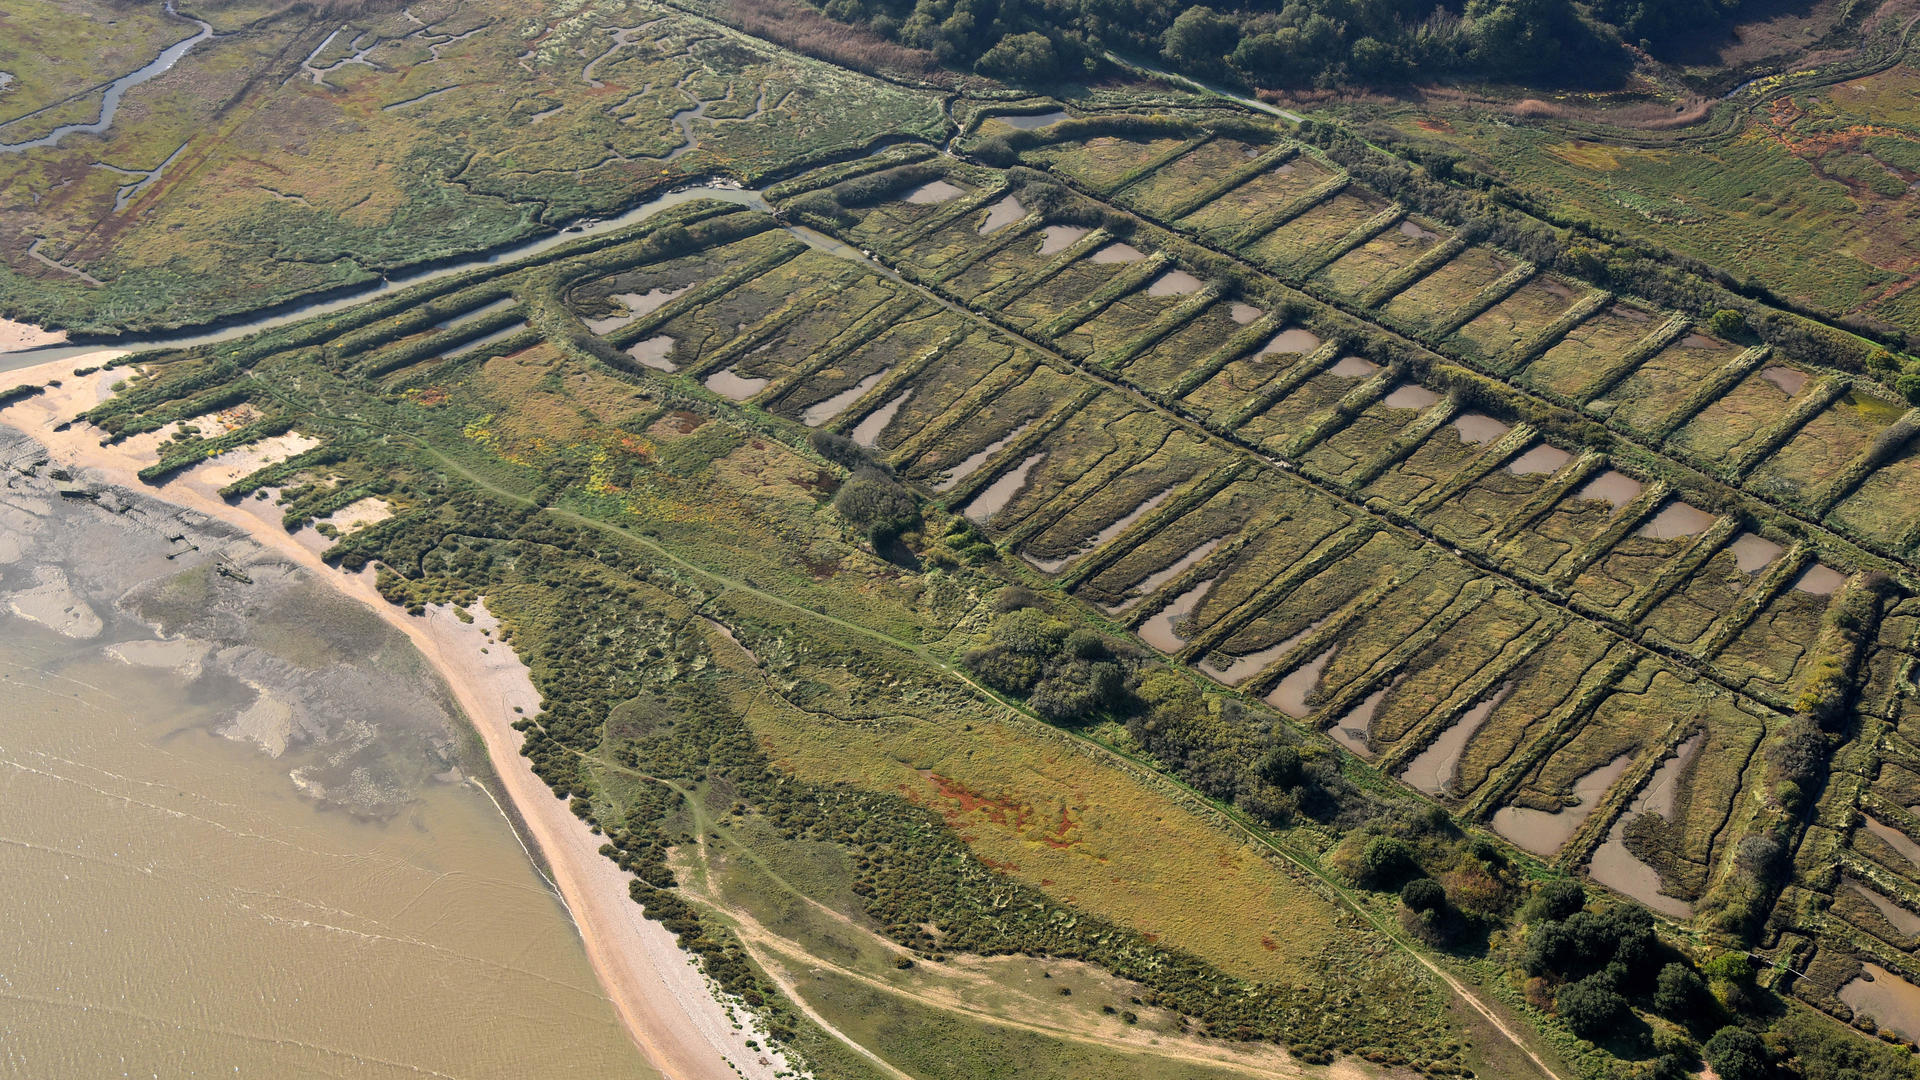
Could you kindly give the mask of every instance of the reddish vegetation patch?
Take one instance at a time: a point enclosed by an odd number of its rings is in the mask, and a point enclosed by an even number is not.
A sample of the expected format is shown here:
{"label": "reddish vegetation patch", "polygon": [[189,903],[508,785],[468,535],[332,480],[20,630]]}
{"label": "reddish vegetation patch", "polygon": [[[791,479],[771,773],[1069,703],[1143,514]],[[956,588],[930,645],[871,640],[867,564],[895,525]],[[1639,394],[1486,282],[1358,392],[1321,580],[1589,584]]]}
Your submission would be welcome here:
{"label": "reddish vegetation patch", "polygon": [[1279,946],[1270,936],[1262,935],[1261,940],[1262,947],[1268,951],[1277,951]]}
{"label": "reddish vegetation patch", "polygon": [[1429,117],[1417,120],[1416,125],[1426,131],[1441,133],[1451,133],[1455,130],[1453,125],[1442,119]]}
{"label": "reddish vegetation patch", "polygon": [[[950,826],[959,831],[966,825],[983,820],[1056,849],[1067,849],[1079,842],[1076,832],[1079,821],[1070,809],[1062,809],[1058,821],[1050,824],[1040,819],[1030,804],[986,795],[971,789],[959,782],[929,771],[923,774],[942,798],[950,801],[950,805],[940,811]],[[915,792],[908,790],[906,796],[918,802]]]}
{"label": "reddish vegetation patch", "polygon": [[899,45],[863,27],[838,22],[806,6],[779,0],[729,0],[727,6],[737,27],[751,35],[764,38],[798,52],[872,74],[911,73],[941,85],[951,85],[957,80],[942,68],[931,52]]}
{"label": "reddish vegetation patch", "polygon": [[677,410],[669,414],[667,418],[674,423],[679,434],[690,434],[704,423],[706,419],[695,413],[684,410]]}

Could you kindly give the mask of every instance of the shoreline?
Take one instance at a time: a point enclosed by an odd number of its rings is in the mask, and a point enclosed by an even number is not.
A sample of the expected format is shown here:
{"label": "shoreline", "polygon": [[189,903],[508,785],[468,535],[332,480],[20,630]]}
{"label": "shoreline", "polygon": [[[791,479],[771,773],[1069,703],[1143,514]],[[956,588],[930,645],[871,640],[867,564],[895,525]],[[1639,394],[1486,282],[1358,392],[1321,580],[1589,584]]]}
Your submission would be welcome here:
{"label": "shoreline", "polygon": [[598,852],[602,842],[531,770],[519,752],[522,734],[512,728],[516,705],[532,716],[541,703],[528,672],[511,648],[488,635],[496,623],[481,602],[465,624],[444,607],[432,607],[424,617],[410,616],[378,595],[371,567],[355,576],[323,563],[316,551],[279,527],[276,514],[255,515],[248,503],[230,504],[212,488],[194,483],[195,467],[156,487],[136,477],[145,463],[122,446],[99,446],[97,429],[79,422],[62,432],[53,429],[93,405],[121,374],[110,370],[75,378],[73,368],[106,362],[125,353],[106,349],[0,374],[0,389],[59,380],[62,385],[0,408],[0,422],[37,440],[59,465],[91,472],[106,483],[227,523],[361,605],[404,634],[446,685],[487,750],[494,772],[530,842],[544,860],[602,986],[634,1042],[653,1066],[672,1080],[767,1080],[792,1067],[766,1047],[766,1037],[743,1008],[737,1012],[715,998],[704,975],[667,929],[647,918],[628,894],[628,874]]}

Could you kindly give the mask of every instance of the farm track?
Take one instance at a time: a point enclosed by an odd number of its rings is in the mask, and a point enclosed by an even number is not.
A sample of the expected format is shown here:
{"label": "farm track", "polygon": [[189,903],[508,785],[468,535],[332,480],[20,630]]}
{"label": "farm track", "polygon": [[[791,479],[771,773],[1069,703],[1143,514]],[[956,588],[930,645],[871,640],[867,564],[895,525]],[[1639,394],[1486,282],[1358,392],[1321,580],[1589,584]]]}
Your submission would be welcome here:
{"label": "farm track", "polygon": [[1309,874],[1333,892],[1342,903],[1434,975],[1532,1061],[1547,1080],[1561,1080],[1517,1030],[1459,978],[1448,972],[1341,884],[1312,857],[1284,844],[1230,805],[1211,798],[1138,757],[1085,734],[1051,726],[1030,711],[985,686],[923,645],[895,637],[876,629],[798,604],[743,580],[685,558],[650,539],[602,521],[556,507],[543,507],[535,500],[490,481],[438,447],[403,430],[387,428],[311,406],[294,394],[268,383],[266,391],[291,412],[347,427],[359,428],[402,441],[427,454],[461,480],[510,504],[538,509],[572,525],[590,529],[639,548],[726,591],[743,593],[807,621],[820,621],[910,655],[984,699],[997,703],[1029,733],[1074,741],[1097,751],[1135,776],[1144,777],[1228,824],[1233,832]]}

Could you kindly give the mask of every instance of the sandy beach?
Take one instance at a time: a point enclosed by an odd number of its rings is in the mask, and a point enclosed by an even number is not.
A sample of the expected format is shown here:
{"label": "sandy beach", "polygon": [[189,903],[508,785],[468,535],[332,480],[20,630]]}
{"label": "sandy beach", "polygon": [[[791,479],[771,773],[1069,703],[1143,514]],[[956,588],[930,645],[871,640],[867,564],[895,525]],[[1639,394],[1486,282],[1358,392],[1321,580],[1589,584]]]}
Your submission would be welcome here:
{"label": "sandy beach", "polygon": [[68,339],[65,331],[50,331],[25,323],[0,318],[0,353],[31,349],[63,343]]}
{"label": "sandy beach", "polygon": [[646,918],[627,892],[628,875],[598,853],[601,842],[532,771],[518,751],[523,737],[511,727],[517,705],[532,716],[540,700],[527,671],[508,647],[489,635],[496,621],[478,604],[472,624],[439,607],[416,619],[378,595],[371,570],[351,576],[325,564],[314,549],[280,527],[278,511],[252,500],[231,505],[216,493],[231,466],[217,459],[153,488],[136,476],[152,459],[126,446],[100,446],[101,432],[81,422],[61,432],[54,429],[104,398],[121,373],[110,371],[75,377],[74,369],[103,364],[117,353],[105,351],[0,374],[0,390],[58,380],[63,384],[0,409],[0,421],[40,440],[58,464],[231,524],[286,559],[313,572],[402,632],[441,675],[481,736],[500,781],[525,825],[526,840],[538,848],[584,942],[595,971],[634,1040],[657,1069],[674,1080],[772,1080],[791,1066],[766,1048],[766,1037],[744,1009],[732,1009],[714,998],[707,980],[666,929]]}

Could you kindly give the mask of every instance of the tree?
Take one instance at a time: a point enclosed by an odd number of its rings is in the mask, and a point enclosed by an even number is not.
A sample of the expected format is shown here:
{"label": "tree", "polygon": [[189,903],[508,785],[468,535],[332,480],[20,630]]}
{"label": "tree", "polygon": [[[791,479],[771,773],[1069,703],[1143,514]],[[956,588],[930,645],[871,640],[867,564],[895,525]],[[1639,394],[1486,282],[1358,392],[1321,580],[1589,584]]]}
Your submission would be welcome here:
{"label": "tree", "polygon": [[1400,894],[1401,901],[1410,909],[1417,912],[1426,912],[1443,910],[1447,902],[1446,890],[1432,878],[1422,877],[1408,881],[1403,887]]}
{"label": "tree", "polygon": [[1094,662],[1076,659],[1067,662],[1045,676],[1033,689],[1029,703],[1042,718],[1052,722],[1062,722],[1080,718],[1112,704],[1119,698],[1122,682],[1119,665],[1110,661]]}
{"label": "tree", "polygon": [[1044,35],[1034,32],[1005,35],[983,54],[975,66],[980,73],[1015,82],[1037,83],[1049,81],[1057,76],[1059,59],[1052,41]]}
{"label": "tree", "polygon": [[1684,1021],[1693,1017],[1708,998],[1708,988],[1700,975],[1685,964],[1671,961],[1662,968],[1657,978],[1653,1001],[1654,1010],[1672,1019]]}
{"label": "tree", "polygon": [[1202,71],[1218,70],[1238,45],[1240,33],[1238,24],[1210,7],[1198,4],[1181,12],[1162,36],[1162,56],[1171,63]]}
{"label": "tree", "polygon": [[1708,328],[1713,334],[1723,337],[1732,337],[1741,335],[1747,332],[1748,326],[1744,313],[1734,309],[1718,309],[1708,319]]}
{"label": "tree", "polygon": [[1715,1033],[1703,1046],[1703,1056],[1721,1080],[1765,1080],[1772,1072],[1766,1047],[1757,1035],[1743,1028],[1729,1026]]}
{"label": "tree", "polygon": [[1015,652],[1000,644],[970,651],[964,658],[965,665],[991,687],[1004,693],[1024,695],[1033,689],[1041,677],[1041,665],[1037,658]]}
{"label": "tree", "polygon": [[1516,78],[1563,76],[1568,44],[1583,44],[1591,33],[1582,25],[1569,0],[1470,0],[1466,8],[1474,41],[1473,56],[1487,71]]}
{"label": "tree", "polygon": [[1597,1041],[1619,1025],[1628,1014],[1627,1001],[1616,992],[1603,976],[1591,976],[1561,988],[1555,999],[1556,1012],[1575,1034],[1587,1039]]}
{"label": "tree", "polygon": [[1582,910],[1585,904],[1585,892],[1579,882],[1569,878],[1562,878],[1549,881],[1540,886],[1522,913],[1523,921],[1563,921]]}
{"label": "tree", "polygon": [[1049,656],[1056,651],[1067,637],[1070,629],[1068,624],[1036,608],[1028,607],[1005,613],[996,619],[989,632],[993,642],[1019,654],[1037,657]]}
{"label": "tree", "polygon": [[876,470],[867,469],[859,472],[841,488],[834,501],[834,508],[848,523],[865,533],[877,544],[891,539],[920,520],[918,505],[912,493],[890,477]]}
{"label": "tree", "polygon": [[1259,776],[1275,786],[1284,789],[1296,786],[1300,782],[1302,764],[1299,752],[1293,746],[1275,746],[1261,758],[1256,770]]}
{"label": "tree", "polygon": [[1372,888],[1390,888],[1419,870],[1411,850],[1405,842],[1393,836],[1373,835],[1364,842],[1356,868],[1356,876],[1359,883]]}

